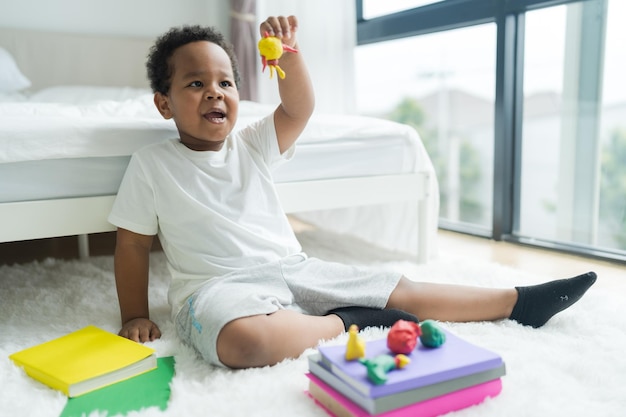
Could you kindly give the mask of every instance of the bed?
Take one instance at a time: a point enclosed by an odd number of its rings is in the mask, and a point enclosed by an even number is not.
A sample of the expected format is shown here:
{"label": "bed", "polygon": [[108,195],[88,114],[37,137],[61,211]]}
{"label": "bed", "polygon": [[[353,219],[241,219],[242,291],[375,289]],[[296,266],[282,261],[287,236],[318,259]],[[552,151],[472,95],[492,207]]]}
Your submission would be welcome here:
{"label": "bed", "polygon": [[[87,234],[113,231],[114,227],[106,220],[130,155],[141,146],[176,136],[176,131],[172,121],[163,120],[152,104],[152,97],[146,86],[143,63],[151,40],[145,39],[82,36],[0,28],[0,197],[0,242],[5,242],[75,235],[79,236],[79,252],[82,257],[89,256]],[[294,160],[276,170],[275,181],[285,210],[319,226],[356,234],[394,250],[414,253],[420,263],[434,256],[438,211],[438,189],[433,167],[415,130],[407,126],[369,117],[321,114],[316,113],[300,139]],[[273,111],[273,105],[242,101],[237,129]],[[403,240],[410,243],[398,248]]]}

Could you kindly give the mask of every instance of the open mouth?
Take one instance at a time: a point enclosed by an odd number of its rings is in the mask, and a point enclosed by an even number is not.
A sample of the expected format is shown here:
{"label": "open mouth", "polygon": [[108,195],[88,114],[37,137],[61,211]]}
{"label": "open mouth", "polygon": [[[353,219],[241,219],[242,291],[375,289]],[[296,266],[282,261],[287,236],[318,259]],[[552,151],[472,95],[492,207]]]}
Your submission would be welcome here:
{"label": "open mouth", "polygon": [[220,111],[212,111],[210,112],[205,114],[204,117],[208,120],[215,123],[220,123],[224,122],[226,118],[226,114]]}

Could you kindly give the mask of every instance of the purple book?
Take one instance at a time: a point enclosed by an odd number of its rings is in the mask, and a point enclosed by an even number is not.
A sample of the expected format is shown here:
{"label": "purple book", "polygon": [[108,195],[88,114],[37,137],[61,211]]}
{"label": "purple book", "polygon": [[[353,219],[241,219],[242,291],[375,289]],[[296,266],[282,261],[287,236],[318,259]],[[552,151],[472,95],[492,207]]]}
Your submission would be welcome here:
{"label": "purple book", "polygon": [[[388,379],[383,385],[375,385],[367,377],[367,368],[357,361],[346,361],[345,356],[346,345],[322,346],[318,349],[321,355],[321,365],[358,391],[371,398],[375,398],[430,385],[457,378],[493,369],[502,366],[503,362],[502,358],[494,352],[469,342],[444,329],[446,336],[446,342],[438,348],[427,348],[420,344],[408,357],[412,360],[405,368],[390,371],[387,375]],[[387,338],[366,342],[366,358],[371,358],[383,354],[394,355],[387,347]]]}

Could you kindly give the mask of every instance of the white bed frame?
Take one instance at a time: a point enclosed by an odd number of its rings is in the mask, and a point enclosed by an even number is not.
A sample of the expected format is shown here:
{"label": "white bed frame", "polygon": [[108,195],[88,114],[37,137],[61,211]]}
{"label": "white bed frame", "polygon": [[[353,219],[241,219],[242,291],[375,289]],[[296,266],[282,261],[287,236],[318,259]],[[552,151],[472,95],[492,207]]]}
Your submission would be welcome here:
{"label": "white bed frame", "polygon": [[[71,85],[75,84],[142,87],[147,87],[144,72],[144,60],[152,40],[114,37],[109,38],[101,37],[62,34],[0,28],[0,45],[11,52],[20,68],[33,83],[33,90],[56,85]],[[431,172],[409,174],[293,182],[276,184],[286,213],[400,202],[417,202],[418,216],[418,262],[423,263],[427,261],[431,248],[429,229],[436,220],[436,213],[431,213],[429,199],[439,197],[431,194],[434,179]],[[79,235],[79,253],[82,258],[89,256],[87,234],[116,230],[107,220],[115,195],[103,196],[20,202],[0,204],[0,242],[7,242],[75,235]]]}
{"label": "white bed frame", "polygon": [[[276,184],[284,208],[287,213],[397,202],[414,201],[418,202],[418,262],[423,263],[427,261],[429,250],[429,225],[431,221],[429,214],[428,194],[430,177],[429,173],[414,174],[293,182]],[[6,242],[64,236],[79,235],[79,253],[82,259],[89,256],[87,234],[114,231],[115,227],[106,221],[115,196],[97,196],[91,197],[19,202],[0,204],[0,242]]]}

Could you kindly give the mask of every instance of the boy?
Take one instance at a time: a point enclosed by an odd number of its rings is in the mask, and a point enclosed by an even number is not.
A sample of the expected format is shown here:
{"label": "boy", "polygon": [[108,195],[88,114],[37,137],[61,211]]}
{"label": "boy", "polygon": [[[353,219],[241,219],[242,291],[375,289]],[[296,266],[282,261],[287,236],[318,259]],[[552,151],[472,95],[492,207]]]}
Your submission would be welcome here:
{"label": "boy", "polygon": [[[237,117],[239,76],[232,48],[214,30],[195,26],[171,30],[158,39],[150,54],[147,65],[156,107],[165,119],[173,118],[181,138],[146,147],[133,155],[108,221],[119,227],[115,255],[115,274],[122,321],[121,335],[141,343],[160,337],[159,327],[148,318],[148,257],[153,238],[158,232],[172,276],[168,297],[179,336],[213,364],[235,368],[271,365],[289,357],[299,356],[306,348],[315,346],[319,340],[337,336],[355,322],[361,329],[369,325],[389,326],[399,318],[462,321],[510,319],[539,328],[551,317],[576,302],[595,281],[595,273],[530,287],[503,289],[478,288],[413,282],[395,273],[353,267],[308,258],[302,251],[280,205],[271,179],[271,169],[292,156],[295,142],[314,110],[314,95],[302,53],[287,53],[279,61],[287,76],[278,80],[281,103],[271,115],[238,132],[232,132]],[[296,17],[270,17],[260,25],[260,32],[276,36],[286,45],[297,48],[297,21]]]}

